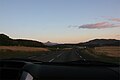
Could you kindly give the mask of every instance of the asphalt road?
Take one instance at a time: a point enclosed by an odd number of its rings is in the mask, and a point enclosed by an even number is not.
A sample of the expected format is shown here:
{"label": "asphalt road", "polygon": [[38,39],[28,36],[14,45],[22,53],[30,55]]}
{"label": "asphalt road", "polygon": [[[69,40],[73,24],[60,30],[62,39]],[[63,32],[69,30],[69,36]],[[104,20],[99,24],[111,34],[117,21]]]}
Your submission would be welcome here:
{"label": "asphalt road", "polygon": [[68,50],[59,50],[48,52],[47,54],[43,54],[39,56],[31,56],[27,58],[32,59],[46,62],[66,62],[73,61],[82,60],[86,61],[84,60],[94,59],[94,57],[86,53],[85,53],[83,49],[75,48]]}

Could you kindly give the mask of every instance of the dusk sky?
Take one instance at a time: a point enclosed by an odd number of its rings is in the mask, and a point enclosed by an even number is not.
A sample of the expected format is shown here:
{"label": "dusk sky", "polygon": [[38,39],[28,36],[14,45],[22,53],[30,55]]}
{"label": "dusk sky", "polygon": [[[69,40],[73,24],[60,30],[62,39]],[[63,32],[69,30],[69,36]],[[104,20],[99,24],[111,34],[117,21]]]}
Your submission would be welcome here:
{"label": "dusk sky", "polygon": [[0,0],[0,34],[2,33],[6,34],[15,39],[21,38],[24,39],[30,39],[39,41],[44,42],[48,41],[62,43],[74,43],[83,42],[94,39],[98,38],[99,39],[103,38],[108,39],[120,39],[120,0]]}

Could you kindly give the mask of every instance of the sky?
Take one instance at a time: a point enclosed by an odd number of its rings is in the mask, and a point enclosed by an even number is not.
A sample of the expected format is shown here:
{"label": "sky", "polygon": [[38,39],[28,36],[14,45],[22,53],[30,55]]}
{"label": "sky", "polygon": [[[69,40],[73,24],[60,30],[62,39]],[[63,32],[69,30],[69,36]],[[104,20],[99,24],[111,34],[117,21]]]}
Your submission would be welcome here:
{"label": "sky", "polygon": [[30,39],[39,41],[43,42],[52,41],[50,42],[65,43],[76,43],[88,41],[94,39],[102,39],[100,38],[109,39],[120,39],[120,0],[0,0],[0,34],[2,33],[6,34],[15,39],[21,38],[22,39]]}

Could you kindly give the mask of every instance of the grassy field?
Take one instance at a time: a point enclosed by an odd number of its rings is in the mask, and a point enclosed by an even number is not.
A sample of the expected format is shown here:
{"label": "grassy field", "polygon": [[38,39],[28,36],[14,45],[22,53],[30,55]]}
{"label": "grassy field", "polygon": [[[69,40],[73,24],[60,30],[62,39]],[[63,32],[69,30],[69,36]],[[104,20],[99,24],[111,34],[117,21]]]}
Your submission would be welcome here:
{"label": "grassy field", "polygon": [[16,46],[15,46],[0,46],[0,59],[14,58],[27,58],[31,56],[38,56],[50,54],[50,52],[58,51],[63,50],[65,49],[61,48],[50,48],[52,47],[45,48],[31,47]]}
{"label": "grassy field", "polygon": [[47,48],[43,48],[31,47],[18,46],[0,46],[0,51],[9,51],[7,50],[12,51],[19,51],[30,52],[43,51],[49,51]]}
{"label": "grassy field", "polygon": [[119,63],[120,59],[120,47],[116,46],[105,46],[103,47],[99,47],[91,48],[87,49],[88,53],[98,59],[102,61],[110,62],[114,62]]}
{"label": "grassy field", "polygon": [[106,46],[104,47],[95,47],[95,52],[99,55],[104,55],[112,57],[120,57],[120,47],[112,46]]}
{"label": "grassy field", "polygon": [[13,58],[26,58],[30,56],[35,56],[33,55],[38,56],[45,54],[48,54],[46,53],[50,50],[46,48],[41,48],[31,47],[27,47],[13,46],[0,46],[0,59]]}

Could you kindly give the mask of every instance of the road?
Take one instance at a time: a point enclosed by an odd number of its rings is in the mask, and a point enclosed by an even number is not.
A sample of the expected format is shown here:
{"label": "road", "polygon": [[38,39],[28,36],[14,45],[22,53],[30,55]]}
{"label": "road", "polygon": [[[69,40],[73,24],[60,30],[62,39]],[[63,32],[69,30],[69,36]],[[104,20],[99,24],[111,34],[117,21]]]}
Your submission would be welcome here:
{"label": "road", "polygon": [[65,62],[72,61],[81,60],[85,60],[83,61],[90,59],[94,59],[94,57],[86,53],[85,53],[83,49],[75,48],[68,50],[57,50],[56,48],[56,51],[52,51],[46,54],[43,54],[39,56],[31,56],[27,58],[32,59],[46,62]]}

